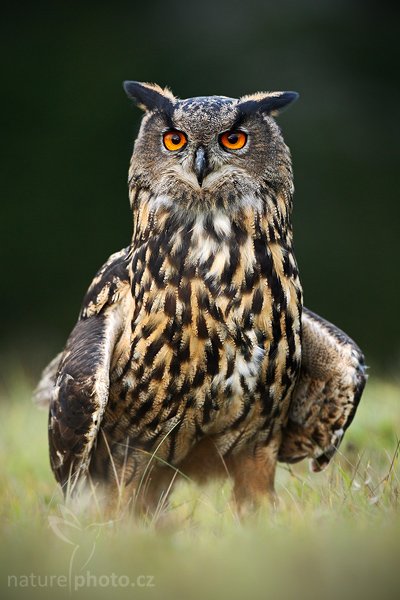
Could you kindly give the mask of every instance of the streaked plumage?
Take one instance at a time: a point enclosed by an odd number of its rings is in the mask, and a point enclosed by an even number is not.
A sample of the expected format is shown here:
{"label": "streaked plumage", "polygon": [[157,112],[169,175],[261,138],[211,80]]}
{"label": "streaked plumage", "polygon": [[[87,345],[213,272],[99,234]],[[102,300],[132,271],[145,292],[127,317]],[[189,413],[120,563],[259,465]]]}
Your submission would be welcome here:
{"label": "streaked plumage", "polygon": [[[78,321],[61,356],[51,363],[38,388],[38,397],[50,400],[49,434],[51,464],[57,479],[64,487],[88,476],[115,488],[115,477],[134,494],[138,490],[151,458],[151,472],[146,490],[141,490],[140,504],[150,508],[168,488],[175,467],[200,481],[227,469],[235,481],[234,496],[241,506],[273,491],[276,460],[292,462],[311,456],[316,471],[329,462],[355,412],[365,381],[363,356],[353,341],[331,324],[302,308],[302,292],[292,245],[291,213],[293,188],[290,155],[272,115],[295,98],[293,93],[258,94],[237,100],[223,97],[194,98],[180,101],[157,86],[128,82],[126,90],[146,111],[132,157],[129,178],[130,197],[133,214],[133,234],[131,246],[109,258],[91,284]],[[169,151],[164,134],[174,133],[177,150]],[[230,135],[228,148],[220,137],[225,131]],[[241,148],[238,136],[241,131],[246,144]]]}

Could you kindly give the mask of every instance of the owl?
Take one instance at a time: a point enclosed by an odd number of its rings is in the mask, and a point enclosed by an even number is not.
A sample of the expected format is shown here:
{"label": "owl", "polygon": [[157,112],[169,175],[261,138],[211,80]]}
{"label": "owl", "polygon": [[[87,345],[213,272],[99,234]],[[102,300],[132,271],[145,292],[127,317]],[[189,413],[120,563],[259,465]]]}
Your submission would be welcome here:
{"label": "owl", "polygon": [[129,81],[124,84],[128,97],[145,112],[132,155],[128,181],[133,220],[132,243],[109,258],[89,287],[77,322],[63,350],[46,368],[35,394],[39,401],[49,402],[49,439],[51,467],[63,490],[74,490],[80,481],[102,485],[110,497],[123,491],[140,511],[153,511],[181,476],[201,483],[212,477],[230,477],[233,481],[233,497],[240,512],[273,496],[277,461],[292,463],[309,457],[316,472],[328,464],[353,418],[365,384],[364,357],[355,343],[336,327],[303,307],[302,289],[293,248],[292,213],[293,179],[290,153],[274,117],[298,97],[294,92],[257,93],[236,99],[222,96],[198,97],[181,100],[157,85]]}

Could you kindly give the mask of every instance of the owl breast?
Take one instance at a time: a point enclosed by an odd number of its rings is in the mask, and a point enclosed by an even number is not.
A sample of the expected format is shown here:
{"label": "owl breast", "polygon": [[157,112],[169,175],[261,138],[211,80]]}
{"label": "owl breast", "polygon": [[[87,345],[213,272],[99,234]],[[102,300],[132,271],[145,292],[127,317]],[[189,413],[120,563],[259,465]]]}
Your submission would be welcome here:
{"label": "owl breast", "polygon": [[260,440],[266,439],[277,423],[285,420],[289,398],[300,364],[300,310],[301,292],[294,261],[282,244],[268,244],[266,239],[257,238],[252,227],[231,223],[226,216],[217,213],[211,222],[202,217],[180,228],[170,229],[167,222],[160,236],[150,238],[133,252],[131,274],[134,311],[125,335],[116,350],[109,406],[104,428],[116,438],[128,435],[149,451],[169,432],[169,451],[165,459],[179,464],[196,440],[210,434],[223,454],[252,438]]}

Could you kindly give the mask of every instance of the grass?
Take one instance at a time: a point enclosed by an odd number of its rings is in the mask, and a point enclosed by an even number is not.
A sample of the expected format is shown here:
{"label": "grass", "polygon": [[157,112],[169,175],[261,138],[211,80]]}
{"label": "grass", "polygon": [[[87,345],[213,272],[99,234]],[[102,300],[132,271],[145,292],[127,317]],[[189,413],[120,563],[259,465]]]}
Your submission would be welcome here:
{"label": "grass", "polygon": [[172,507],[163,510],[158,522],[137,521],[129,517],[106,518],[97,509],[92,497],[84,506],[65,506],[49,469],[47,451],[47,414],[35,408],[30,401],[31,390],[23,377],[17,377],[7,387],[0,398],[0,581],[2,598],[47,598],[64,597],[192,599],[201,598],[234,599],[336,598],[398,598],[400,586],[400,516],[399,512],[400,474],[399,460],[400,414],[400,387],[393,383],[370,380],[357,415],[334,462],[321,474],[311,474],[306,463],[289,469],[284,465],[279,466],[276,486],[281,506],[275,511],[266,506],[241,524],[230,502],[230,485],[216,482],[202,489],[188,483],[179,486],[172,498]]}

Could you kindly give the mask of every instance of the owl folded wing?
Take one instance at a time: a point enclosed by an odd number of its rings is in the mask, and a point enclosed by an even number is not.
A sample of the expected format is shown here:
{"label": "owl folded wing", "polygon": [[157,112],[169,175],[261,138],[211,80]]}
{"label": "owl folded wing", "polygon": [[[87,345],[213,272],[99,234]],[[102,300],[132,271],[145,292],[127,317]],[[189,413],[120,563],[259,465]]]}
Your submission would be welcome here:
{"label": "owl folded wing", "polygon": [[348,336],[332,324],[308,310],[304,308],[302,319],[302,363],[300,375],[293,394],[288,421],[283,432],[283,437],[278,459],[283,462],[294,463],[308,457],[312,459],[311,466],[314,472],[320,471],[327,465],[339,446],[345,432],[353,419],[366,382],[366,369],[362,352]]}
{"label": "owl folded wing", "polygon": [[124,326],[124,302],[129,289],[127,263],[128,248],[111,256],[96,276],[87,292],[79,318],[68,340],[64,351],[52,360],[44,372],[37,388],[34,393],[34,399],[42,405],[46,403],[50,404],[49,421],[49,440],[51,465],[57,480],[63,485],[73,486],[86,473],[99,428],[108,400],[110,365],[114,348]]}

